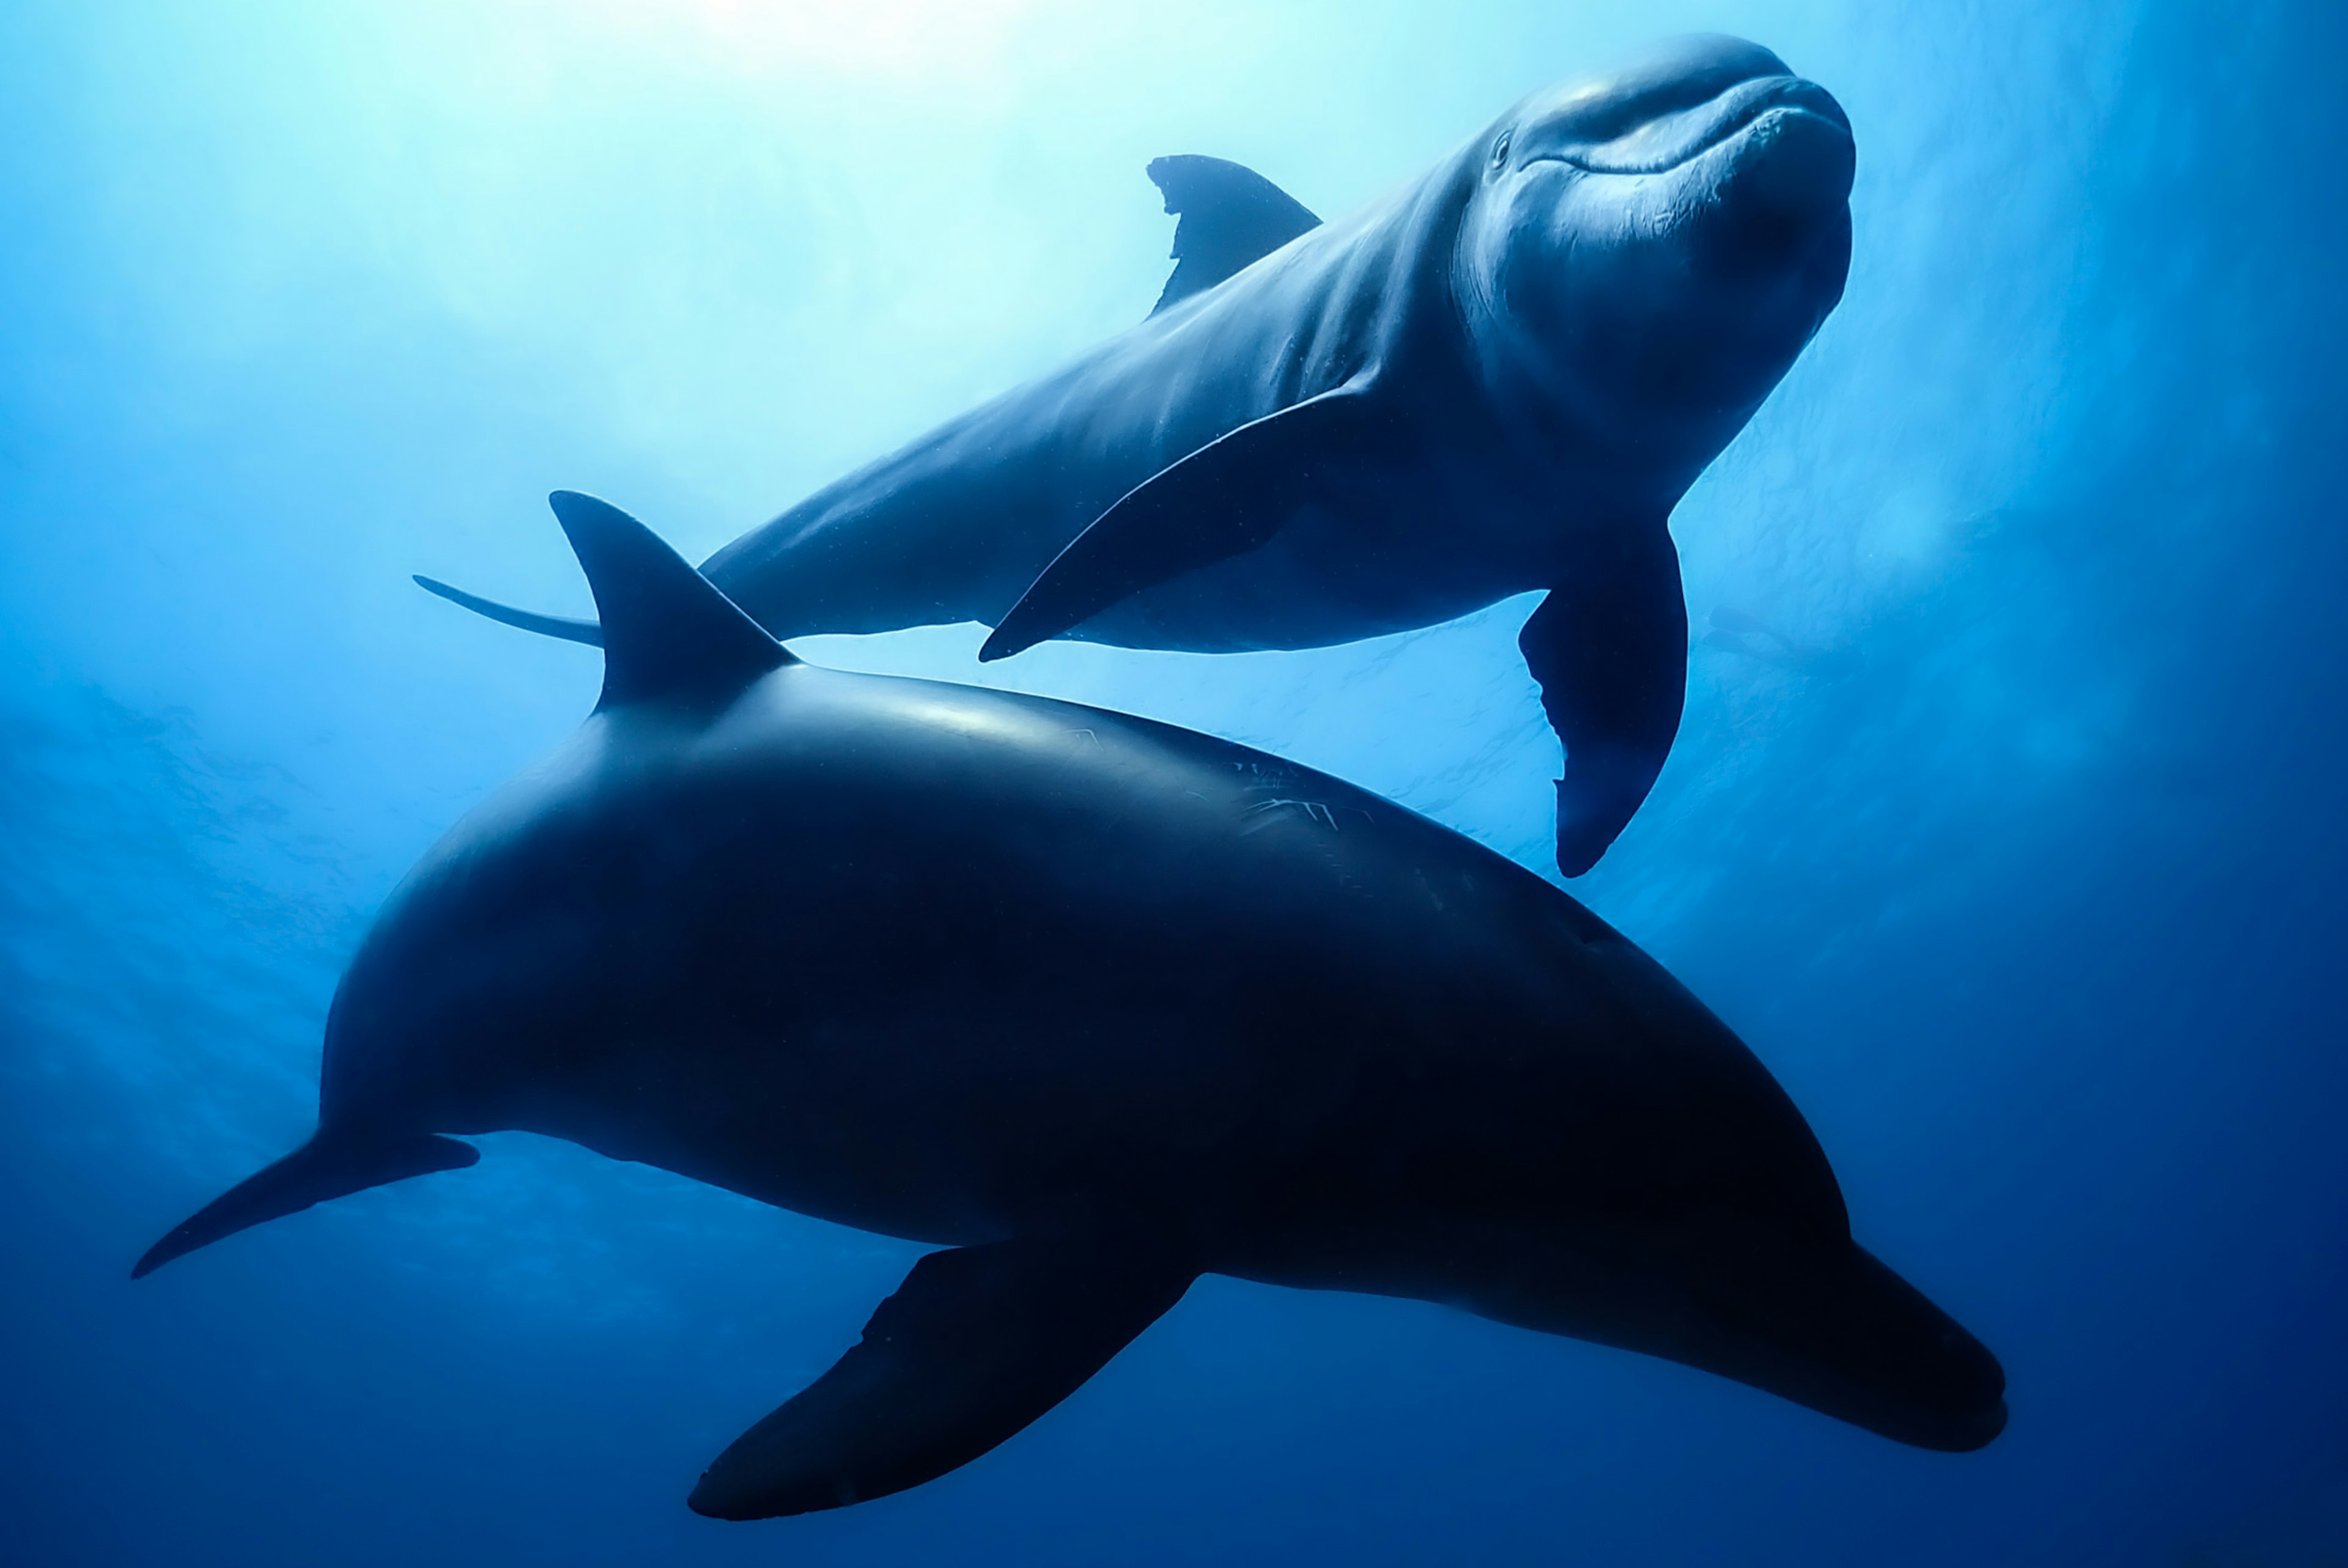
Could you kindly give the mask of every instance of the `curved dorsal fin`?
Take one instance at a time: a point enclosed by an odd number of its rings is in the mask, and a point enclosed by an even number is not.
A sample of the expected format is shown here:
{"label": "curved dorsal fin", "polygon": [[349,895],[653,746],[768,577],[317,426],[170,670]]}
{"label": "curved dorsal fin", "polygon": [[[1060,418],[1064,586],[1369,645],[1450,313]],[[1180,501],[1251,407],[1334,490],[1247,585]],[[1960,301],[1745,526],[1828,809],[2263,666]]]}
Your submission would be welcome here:
{"label": "curved dorsal fin", "polygon": [[554,491],[549,500],[587,576],[597,607],[607,668],[599,708],[660,698],[728,696],[771,670],[795,661],[788,651],[641,522],[599,499],[574,492]]}
{"label": "curved dorsal fin", "polygon": [[1147,167],[1148,177],[1164,192],[1166,211],[1179,216],[1170,254],[1178,263],[1151,314],[1211,287],[1321,223],[1318,217],[1269,180],[1240,164],[1200,155],[1177,155],[1156,159]]}

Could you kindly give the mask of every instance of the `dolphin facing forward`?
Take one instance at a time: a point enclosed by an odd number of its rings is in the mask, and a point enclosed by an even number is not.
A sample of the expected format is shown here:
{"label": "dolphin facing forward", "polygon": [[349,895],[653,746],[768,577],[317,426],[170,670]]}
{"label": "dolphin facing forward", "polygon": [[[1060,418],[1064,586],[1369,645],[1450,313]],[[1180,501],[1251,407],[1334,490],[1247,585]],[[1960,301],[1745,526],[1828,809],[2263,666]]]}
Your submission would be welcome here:
{"label": "dolphin facing forward", "polygon": [[341,982],[327,1021],[318,1132],[161,1239],[134,1272],[328,1198],[477,1159],[453,1134],[530,1129],[832,1221],[948,1248],[922,1258],[840,1361],[721,1454],[689,1499],[700,1512],[739,1520],[825,1509],[919,1484],[982,1454],[1054,1406],[1210,1271],[1272,1284],[1416,1297],[1709,1368],[1913,1445],[1966,1450],[2003,1426],[2003,1373],[1986,1348],[1852,1241],[1836,1179],[1798,1112],[1737,1038],[1650,958],[1553,886],[1465,837],[1339,781],[1189,731],[1063,702],[805,666],[633,519],[585,497],[557,495],[554,506],[590,577],[607,640],[602,701],[574,740],[456,826],[396,890]]}
{"label": "dolphin facing forward", "polygon": [[1138,647],[1216,651],[1316,646],[1430,625],[1532,589],[1549,590],[1519,641],[1567,759],[1559,788],[1557,863],[1570,876],[1591,866],[1643,802],[1673,741],[1683,703],[1688,632],[1668,514],[1780,379],[1840,296],[1849,257],[1853,140],[1834,99],[1756,45],[1712,36],[1671,42],[1609,75],[1534,94],[1416,182],[1328,226],[1252,172],[1205,158],[1162,159],[1149,170],[1178,212],[1177,268],[1154,314],[1056,374],[999,397],[821,491],[716,553],[703,570],[778,637],[976,620],[995,628],[981,656],[995,659],[1058,634]]}

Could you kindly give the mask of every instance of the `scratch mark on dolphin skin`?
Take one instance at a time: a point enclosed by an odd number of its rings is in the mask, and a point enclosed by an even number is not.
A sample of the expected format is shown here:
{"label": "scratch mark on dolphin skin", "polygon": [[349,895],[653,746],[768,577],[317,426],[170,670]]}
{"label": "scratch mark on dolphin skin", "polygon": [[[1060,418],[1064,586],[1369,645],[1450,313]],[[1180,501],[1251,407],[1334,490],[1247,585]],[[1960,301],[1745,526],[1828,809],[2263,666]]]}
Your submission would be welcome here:
{"label": "scratch mark on dolphin skin", "polygon": [[1310,821],[1323,823],[1334,832],[1340,830],[1334,812],[1326,803],[1300,799],[1277,798],[1257,803],[1246,808],[1245,815],[1253,815],[1282,807],[1292,806],[1302,808]]}
{"label": "scratch mark on dolphin skin", "polygon": [[1068,730],[1065,733],[1074,735],[1080,735],[1090,741],[1096,749],[1103,751],[1106,749],[1095,731],[1088,728]]}

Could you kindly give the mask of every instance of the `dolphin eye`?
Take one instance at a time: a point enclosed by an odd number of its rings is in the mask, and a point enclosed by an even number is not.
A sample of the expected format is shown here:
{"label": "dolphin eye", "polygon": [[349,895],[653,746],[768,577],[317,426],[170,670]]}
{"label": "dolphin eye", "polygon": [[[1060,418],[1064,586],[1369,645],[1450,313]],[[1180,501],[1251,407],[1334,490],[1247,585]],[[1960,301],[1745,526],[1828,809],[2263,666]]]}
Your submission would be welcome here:
{"label": "dolphin eye", "polygon": [[1495,144],[1491,156],[1491,166],[1497,169],[1506,164],[1511,144],[1512,131],[1503,132]]}

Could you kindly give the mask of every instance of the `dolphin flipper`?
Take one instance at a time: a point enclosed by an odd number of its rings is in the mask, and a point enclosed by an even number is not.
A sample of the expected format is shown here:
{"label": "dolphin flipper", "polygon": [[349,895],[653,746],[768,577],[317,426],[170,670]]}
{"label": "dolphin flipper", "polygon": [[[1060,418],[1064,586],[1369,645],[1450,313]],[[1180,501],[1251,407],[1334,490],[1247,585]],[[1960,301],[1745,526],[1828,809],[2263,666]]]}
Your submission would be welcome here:
{"label": "dolphin flipper", "polygon": [[1520,631],[1519,647],[1541,691],[1544,710],[1565,748],[1564,774],[1558,783],[1556,858],[1562,875],[1577,877],[1593,866],[1644,800],[1673,743],[1684,700],[1687,626],[1678,559],[1668,532],[1659,525],[1627,532],[1614,559],[1595,558],[1547,597]]}
{"label": "dolphin flipper", "polygon": [[980,649],[981,661],[998,661],[1066,631],[1137,592],[1262,546],[1292,518],[1330,468],[1346,466],[1375,441],[1370,376],[1366,374],[1237,428],[1174,462],[1128,493],[1076,538],[1027,589]]}
{"label": "dolphin flipper", "polygon": [[1166,212],[1179,215],[1170,255],[1178,263],[1151,314],[1211,287],[1323,222],[1321,219],[1262,175],[1237,163],[1201,155],[1173,155],[1152,160],[1147,174],[1164,194]]}
{"label": "dolphin flipper", "polygon": [[791,1515],[837,1507],[910,1488],[966,1463],[1007,1440],[1066,1397],[1184,1295],[1192,1271],[1116,1249],[1018,1239],[928,1255],[874,1313],[860,1343],[807,1389],[745,1432],[714,1461],[688,1499],[703,1515],[736,1521]]}

